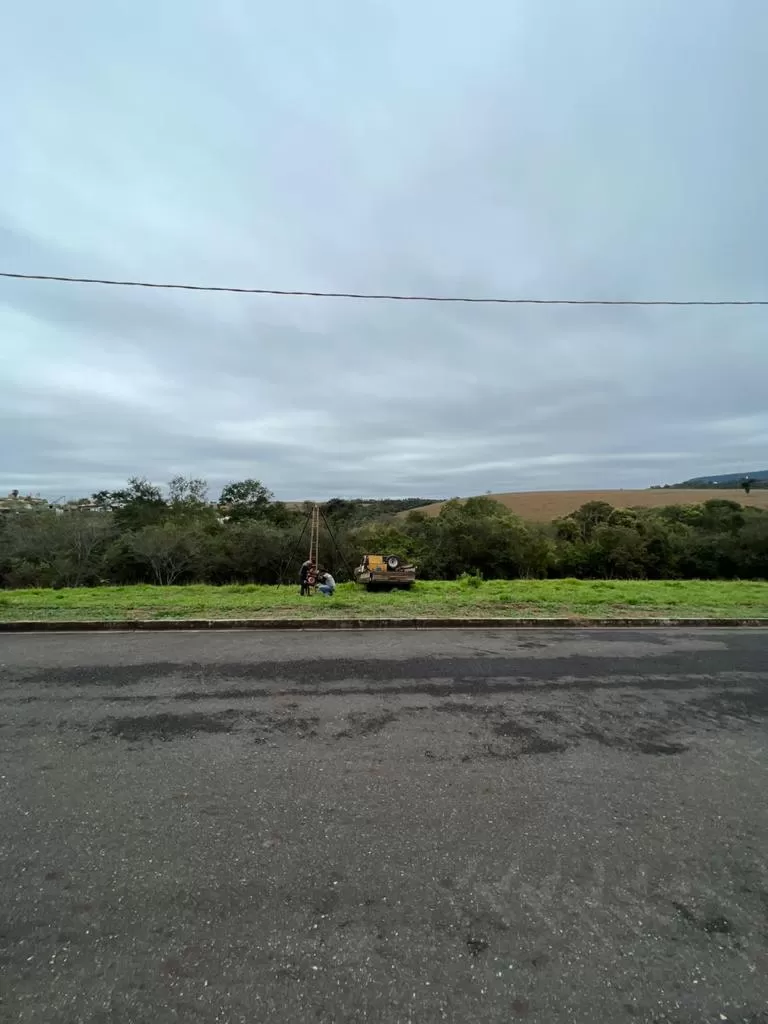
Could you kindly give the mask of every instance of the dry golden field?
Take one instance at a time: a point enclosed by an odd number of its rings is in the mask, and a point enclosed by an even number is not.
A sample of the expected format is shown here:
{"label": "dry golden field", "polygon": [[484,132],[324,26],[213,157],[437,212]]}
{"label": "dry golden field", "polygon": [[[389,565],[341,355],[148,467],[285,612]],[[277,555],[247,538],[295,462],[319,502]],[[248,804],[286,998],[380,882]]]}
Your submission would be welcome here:
{"label": "dry golden field", "polygon": [[[617,508],[640,507],[646,508],[677,504],[696,504],[712,499],[726,499],[768,510],[768,490],[754,490],[747,496],[742,489],[671,489],[576,491],[544,491],[501,493],[487,496],[500,502],[526,520],[545,522],[569,514],[589,501],[605,501]],[[443,503],[437,503],[417,509],[429,515],[437,515]]]}

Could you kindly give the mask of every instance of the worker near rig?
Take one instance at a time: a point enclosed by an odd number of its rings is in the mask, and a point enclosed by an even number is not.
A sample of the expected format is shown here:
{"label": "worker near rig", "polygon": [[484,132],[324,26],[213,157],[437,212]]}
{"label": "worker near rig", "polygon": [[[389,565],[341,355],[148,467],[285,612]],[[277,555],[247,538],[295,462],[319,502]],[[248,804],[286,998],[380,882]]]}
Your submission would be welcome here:
{"label": "worker near rig", "polygon": [[299,575],[300,577],[300,596],[309,596],[311,592],[311,587],[315,584],[317,572],[315,564],[311,559],[307,559],[301,566]]}

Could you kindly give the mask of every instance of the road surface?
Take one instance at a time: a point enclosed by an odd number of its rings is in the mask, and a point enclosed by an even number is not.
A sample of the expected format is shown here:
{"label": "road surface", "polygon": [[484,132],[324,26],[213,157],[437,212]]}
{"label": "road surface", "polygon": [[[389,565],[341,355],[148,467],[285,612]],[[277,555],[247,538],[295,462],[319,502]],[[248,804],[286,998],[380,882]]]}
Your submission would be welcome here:
{"label": "road surface", "polygon": [[768,630],[535,631],[5,635],[0,637],[0,1020],[40,1024],[228,1024],[332,1022],[678,1022],[768,1022]]}

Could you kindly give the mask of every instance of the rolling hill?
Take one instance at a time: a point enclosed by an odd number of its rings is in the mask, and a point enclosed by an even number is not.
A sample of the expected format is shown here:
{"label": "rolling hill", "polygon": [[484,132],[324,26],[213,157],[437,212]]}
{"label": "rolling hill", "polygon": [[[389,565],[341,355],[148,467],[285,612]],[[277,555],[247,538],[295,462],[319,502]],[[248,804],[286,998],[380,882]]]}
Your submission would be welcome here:
{"label": "rolling hill", "polygon": [[671,486],[678,488],[690,488],[719,486],[717,487],[732,485],[737,488],[746,477],[755,482],[763,482],[768,481],[768,469],[748,472],[715,474],[693,478]]}
{"label": "rolling hill", "polygon": [[[714,499],[735,501],[740,504],[768,509],[768,490],[756,490],[747,495],[740,489],[692,489],[671,488],[667,489],[586,491],[517,492],[486,495],[498,501],[526,520],[544,522],[567,515],[586,503],[592,501],[605,501],[617,508],[638,507],[649,508],[680,504],[695,504]],[[437,515],[445,502],[438,502],[418,509],[418,511],[431,516]]]}

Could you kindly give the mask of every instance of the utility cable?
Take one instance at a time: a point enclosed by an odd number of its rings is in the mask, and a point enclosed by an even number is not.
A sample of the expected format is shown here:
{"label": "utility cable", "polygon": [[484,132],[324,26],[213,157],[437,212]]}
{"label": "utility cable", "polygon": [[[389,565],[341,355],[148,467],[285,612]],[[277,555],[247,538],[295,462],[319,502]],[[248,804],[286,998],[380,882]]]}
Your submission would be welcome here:
{"label": "utility cable", "polygon": [[692,299],[687,300],[669,299],[604,299],[500,297],[353,292],[222,286],[217,286],[61,276],[0,271],[0,277],[8,279],[126,287],[150,289],[160,289],[296,297],[413,302],[523,305],[617,306],[726,307],[768,306],[768,299],[720,299],[714,300]]}

